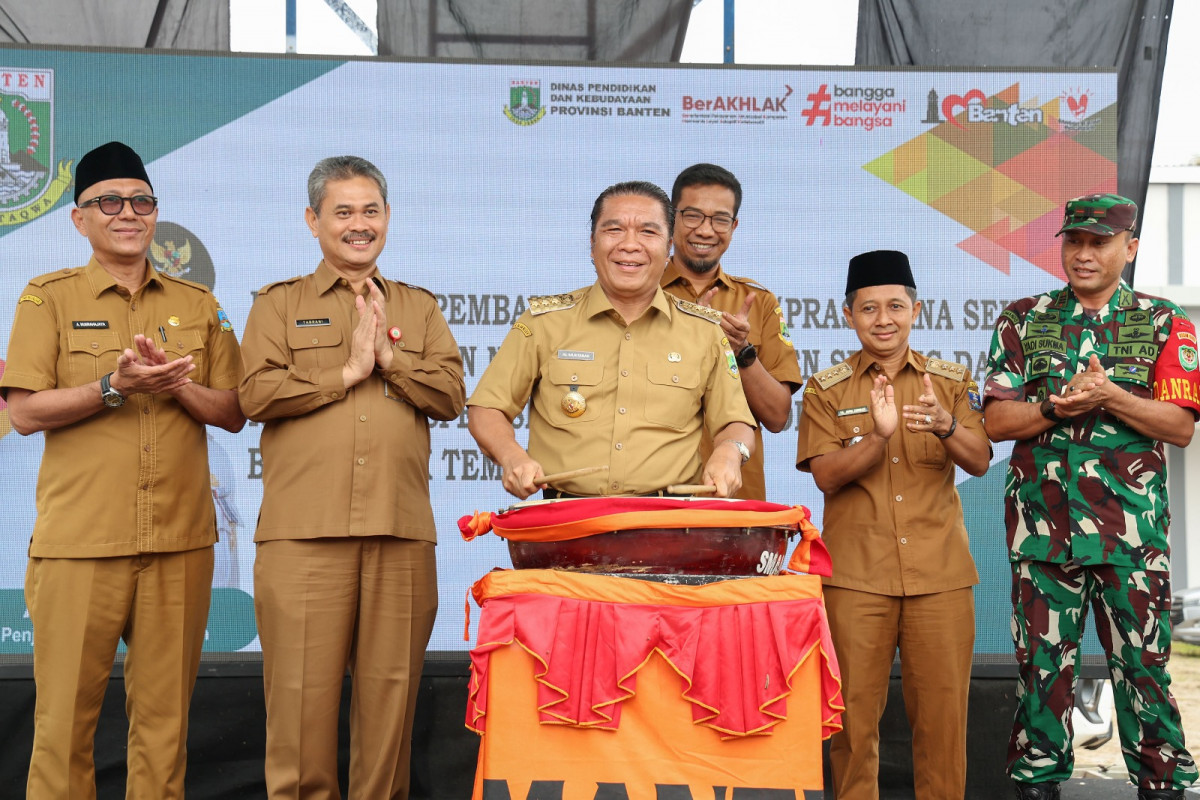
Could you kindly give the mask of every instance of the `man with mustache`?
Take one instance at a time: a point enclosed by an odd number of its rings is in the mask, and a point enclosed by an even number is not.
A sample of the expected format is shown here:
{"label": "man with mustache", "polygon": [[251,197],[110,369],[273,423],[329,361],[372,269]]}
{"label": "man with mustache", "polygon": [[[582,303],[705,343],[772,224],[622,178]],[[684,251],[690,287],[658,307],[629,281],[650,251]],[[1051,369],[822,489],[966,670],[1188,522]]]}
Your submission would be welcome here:
{"label": "man with mustache", "polygon": [[385,243],[390,215],[385,178],[375,165],[355,156],[322,159],[310,174],[305,219],[324,256],[313,273],[266,286],[259,292],[247,322],[240,401],[248,417],[262,422],[263,499],[256,533],[255,606],[263,657],[267,718],[266,779],[269,798],[338,797],[338,723],[343,677],[348,667],[352,678],[349,798],[404,800],[408,797],[412,723],[425,653],[437,610],[436,534],[428,487],[429,419],[451,420],[460,414],[466,394],[459,350],[432,293],[382,276],[376,263]]}
{"label": "man with mustache", "polygon": [[[774,295],[755,281],[725,273],[721,261],[737,229],[742,197],[742,185],[731,172],[715,164],[700,163],[683,170],[675,180],[671,194],[675,217],[672,255],[661,282],[664,291],[721,311],[721,327],[737,360],[741,383],[752,413],[759,425],[755,433],[754,453],[742,469],[743,483],[738,498],[766,500],[762,427],[776,434],[787,424],[794,394],[803,382],[796,354],[781,309]],[[702,442],[702,456],[711,452],[711,439],[705,436]]]}
{"label": "man with mustache", "polygon": [[1089,603],[1095,610],[1097,632],[1111,671],[1120,738],[1127,768],[1140,800],[1180,800],[1197,777],[1195,762],[1187,750],[1166,667],[1171,648],[1168,506],[1164,441],[1182,448],[1191,442],[1200,405],[1196,330],[1181,308],[1170,301],[1132,291],[1121,274],[1137,253],[1137,205],[1115,194],[1091,194],[1068,201],[1059,233],[1067,286],[1013,302],[996,322],[984,390],[987,434],[995,441],[1015,441],[1005,488],[1005,518],[1013,585],[1013,634],[1019,672],[1017,707],[1008,753],[1008,770],[1021,800],[1054,800],[1073,769],[1070,718],[1074,702],[1076,661]]}

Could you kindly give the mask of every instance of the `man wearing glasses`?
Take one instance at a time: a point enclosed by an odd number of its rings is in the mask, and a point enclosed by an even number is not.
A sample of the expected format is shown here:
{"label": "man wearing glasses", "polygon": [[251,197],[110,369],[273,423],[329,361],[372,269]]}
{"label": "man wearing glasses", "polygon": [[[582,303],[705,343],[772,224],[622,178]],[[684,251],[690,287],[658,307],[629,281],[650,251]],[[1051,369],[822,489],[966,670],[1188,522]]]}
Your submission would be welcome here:
{"label": "man wearing glasses", "polygon": [[[757,422],[753,454],[742,470],[743,483],[738,498],[766,500],[762,435],[761,427],[777,434],[788,422],[792,396],[802,383],[797,357],[775,295],[753,280],[726,274],[720,263],[736,229],[742,196],[741,184],[731,172],[717,165],[702,163],[687,168],[677,176],[671,193],[676,219],[673,237],[674,251],[660,284],[665,291],[723,312],[721,326],[735,354],[746,399]],[[704,458],[711,452],[711,440],[706,434],[701,444]]]}
{"label": "man wearing glasses", "polygon": [[35,729],[27,797],[95,797],[93,737],[119,640],[128,645],[124,665],[129,726],[127,794],[131,797],[182,798],[188,711],[207,622],[216,530],[207,459],[206,424],[236,432],[245,424],[235,395],[241,369],[238,344],[225,314],[207,288],[156,272],[145,258],[157,221],[157,202],[140,157],[126,145],[112,141],[86,154],[78,163],[72,221],[94,250],[88,265],[33,278],[18,300],[0,392],[7,401],[14,430],[23,435],[45,431],[45,449],[37,490],[37,517],[30,545],[24,595],[34,629]]}

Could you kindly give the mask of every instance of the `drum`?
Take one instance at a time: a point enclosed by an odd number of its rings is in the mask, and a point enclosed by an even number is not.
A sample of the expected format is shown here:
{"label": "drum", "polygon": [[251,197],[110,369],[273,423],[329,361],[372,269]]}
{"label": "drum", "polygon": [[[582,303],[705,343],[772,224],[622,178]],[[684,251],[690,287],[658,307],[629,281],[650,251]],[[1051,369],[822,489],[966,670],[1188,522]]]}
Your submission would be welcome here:
{"label": "drum", "polygon": [[[785,560],[789,538],[797,533],[798,525],[790,523],[759,524],[763,516],[771,523],[772,514],[764,514],[761,508],[794,509],[753,501],[689,498],[670,499],[654,498],[611,498],[612,503],[619,504],[619,513],[604,507],[604,498],[548,500],[519,504],[507,513],[512,524],[520,526],[522,512],[547,513],[549,504],[559,504],[552,510],[565,536],[555,541],[535,541],[512,536],[506,537],[513,566],[518,569],[555,569],[589,573],[664,575],[768,576],[778,574]],[[646,515],[658,517],[656,526],[620,528],[566,539],[577,507],[581,523],[588,516],[633,522]]]}

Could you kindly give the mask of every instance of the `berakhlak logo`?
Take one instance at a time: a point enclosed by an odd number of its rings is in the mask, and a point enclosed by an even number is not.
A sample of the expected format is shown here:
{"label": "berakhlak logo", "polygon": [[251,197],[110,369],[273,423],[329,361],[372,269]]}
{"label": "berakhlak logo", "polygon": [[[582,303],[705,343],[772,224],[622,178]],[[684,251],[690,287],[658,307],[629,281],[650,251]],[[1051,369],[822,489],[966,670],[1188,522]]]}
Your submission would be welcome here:
{"label": "berakhlak logo", "polygon": [[832,100],[827,84],[821,84],[818,90],[807,95],[807,99],[810,104],[808,108],[802,110],[801,115],[806,119],[806,126],[813,126],[819,117],[822,121],[822,126],[829,126],[832,121],[832,109],[830,104]]}
{"label": "berakhlak logo", "polygon": [[973,89],[962,95],[950,94],[943,98],[941,107],[942,113],[946,120],[960,129],[965,129],[955,115],[966,109],[972,101],[982,104],[986,101],[986,96],[981,90]]}
{"label": "berakhlak logo", "polygon": [[53,128],[54,72],[48,69],[0,68],[0,226],[17,225],[34,219],[54,206],[72,182],[71,162],[65,161],[55,165]]}
{"label": "berakhlak logo", "polygon": [[534,124],[542,119],[546,113],[546,107],[542,106],[540,99],[540,81],[511,81],[510,90],[509,105],[504,107],[504,112],[510,121],[519,125],[526,126]]}
{"label": "berakhlak logo", "polygon": [[[1082,120],[1088,116],[1088,110],[1091,92],[1080,88],[1068,89],[1061,97],[1071,117],[1076,121]],[[1067,116],[1062,114],[1060,109],[1060,116]]]}

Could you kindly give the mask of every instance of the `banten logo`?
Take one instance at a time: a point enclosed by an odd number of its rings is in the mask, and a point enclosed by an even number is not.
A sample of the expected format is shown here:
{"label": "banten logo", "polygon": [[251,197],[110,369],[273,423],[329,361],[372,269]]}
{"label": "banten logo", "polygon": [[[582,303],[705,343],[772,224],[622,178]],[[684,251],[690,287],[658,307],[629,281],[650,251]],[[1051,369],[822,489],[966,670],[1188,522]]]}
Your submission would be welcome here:
{"label": "banten logo", "polygon": [[71,161],[64,161],[55,165],[53,127],[53,69],[0,68],[0,226],[18,225],[36,218],[54,206],[72,183]]}
{"label": "banten logo", "polygon": [[511,81],[509,106],[505,106],[503,110],[508,119],[518,125],[526,126],[534,124],[542,119],[546,112],[546,108],[541,105],[540,94],[540,81]]}

